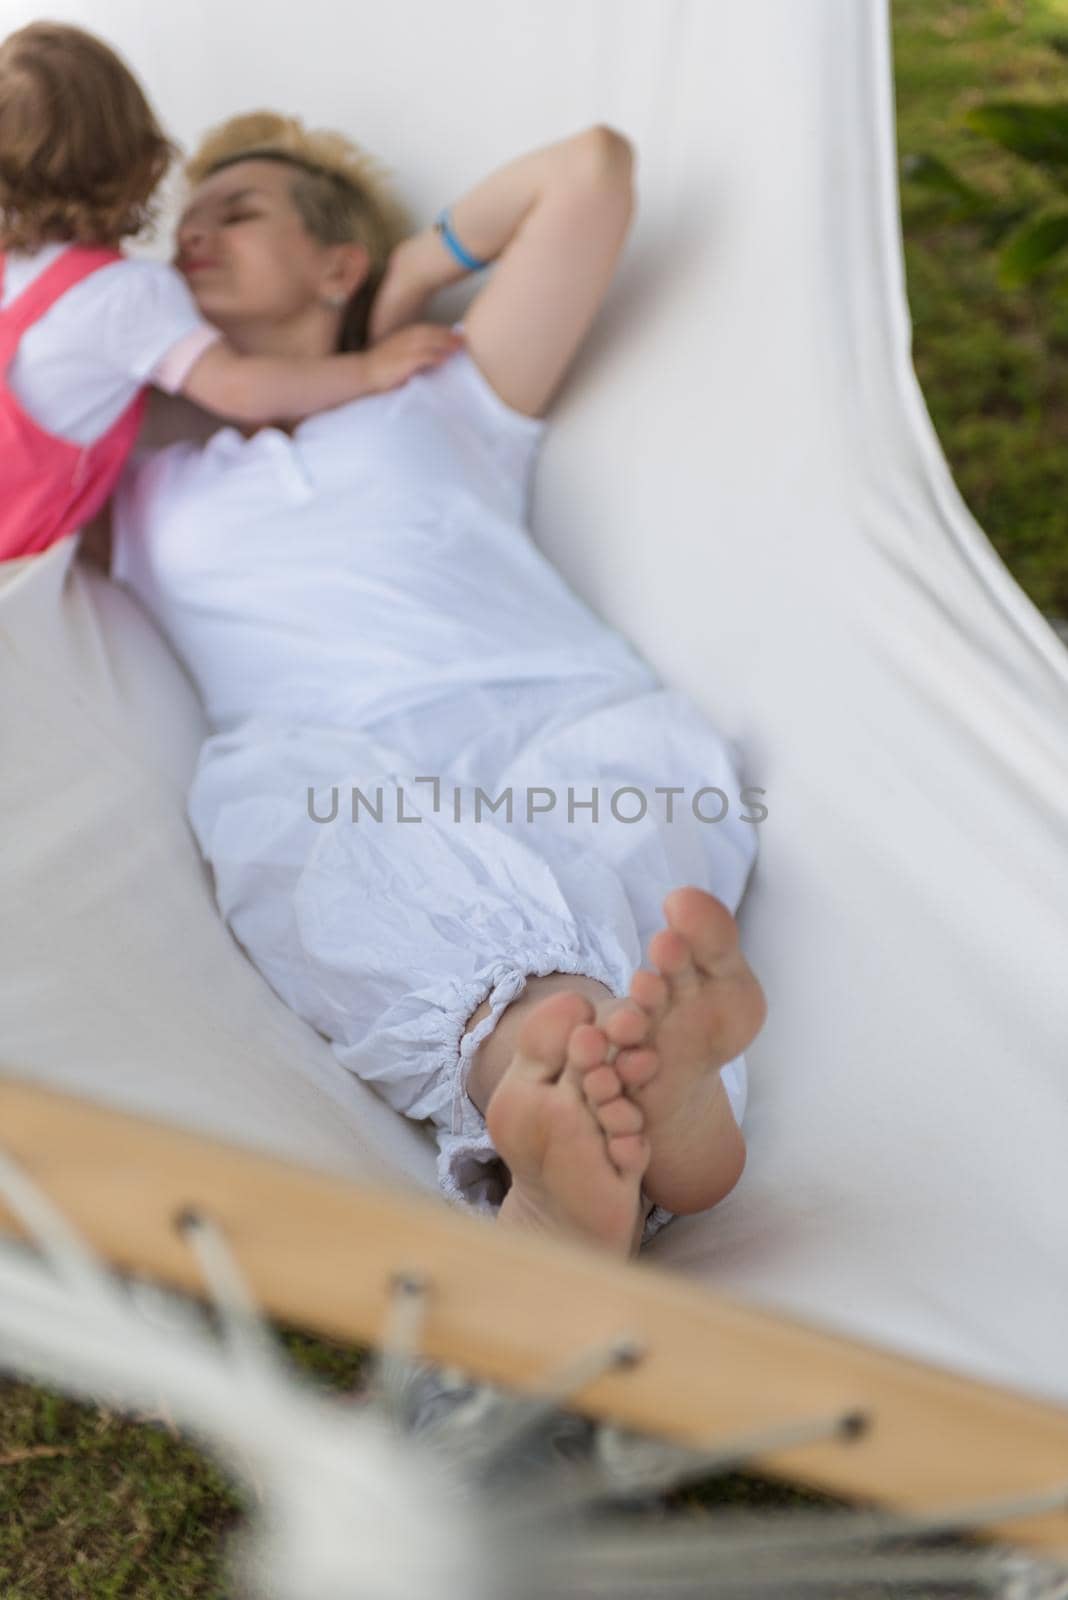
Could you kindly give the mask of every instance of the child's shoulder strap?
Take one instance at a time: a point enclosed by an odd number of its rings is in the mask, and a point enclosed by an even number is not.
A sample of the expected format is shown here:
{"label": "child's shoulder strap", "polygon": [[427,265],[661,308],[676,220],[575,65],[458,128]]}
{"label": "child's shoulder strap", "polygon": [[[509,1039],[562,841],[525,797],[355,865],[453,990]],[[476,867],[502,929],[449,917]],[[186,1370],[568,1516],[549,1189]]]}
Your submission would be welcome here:
{"label": "child's shoulder strap", "polygon": [[[72,245],[67,248],[6,306],[0,308],[0,321],[8,331],[19,335],[43,315],[65,291],[101,267],[123,259],[121,252],[114,248]],[[0,293],[3,282],[4,257],[0,253]]]}

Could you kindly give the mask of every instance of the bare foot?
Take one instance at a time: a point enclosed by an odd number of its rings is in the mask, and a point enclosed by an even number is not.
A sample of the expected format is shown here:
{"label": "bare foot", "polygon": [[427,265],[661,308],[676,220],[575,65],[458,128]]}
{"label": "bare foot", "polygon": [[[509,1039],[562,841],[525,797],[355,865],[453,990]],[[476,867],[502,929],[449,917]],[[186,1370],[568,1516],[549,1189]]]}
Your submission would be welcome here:
{"label": "bare foot", "polygon": [[763,990],[740,950],[736,921],[720,900],[696,887],[684,887],[671,892],[662,903],[669,926],[655,934],[647,950],[658,971],[639,969],[633,976],[627,999],[605,1001],[595,1013],[610,1042],[608,1056],[632,1100],[642,1109],[652,1154],[642,1184],[648,1198],[678,1213],[695,1212],[716,1204],[736,1183],[745,1162],[745,1144],[730,1107],[718,1070],[744,1050],[763,1026],[768,1011]]}
{"label": "bare foot", "polygon": [[493,1092],[485,1112],[486,1126],[501,1158],[510,1170],[512,1182],[498,1214],[502,1221],[582,1239],[625,1257],[636,1251],[644,1218],[640,1186],[650,1157],[650,1143],[643,1133],[644,1113],[625,1093],[615,1070],[604,1061],[609,1039],[595,1022],[593,1002],[579,992],[569,991],[550,995],[533,1009],[518,1034],[516,1053]]}

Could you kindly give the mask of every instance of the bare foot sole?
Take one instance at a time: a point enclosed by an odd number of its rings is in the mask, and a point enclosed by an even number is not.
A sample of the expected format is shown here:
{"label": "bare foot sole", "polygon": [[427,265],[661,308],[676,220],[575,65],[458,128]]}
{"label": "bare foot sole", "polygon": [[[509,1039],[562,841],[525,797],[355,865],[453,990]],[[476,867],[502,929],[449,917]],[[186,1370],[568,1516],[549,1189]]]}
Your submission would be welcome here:
{"label": "bare foot sole", "polygon": [[500,1156],[510,1170],[512,1183],[498,1214],[502,1222],[580,1239],[626,1257],[636,1250],[643,1217],[640,1185],[651,1154],[641,1109],[624,1092],[618,1075],[604,1060],[609,1043],[602,1029],[593,1023],[594,1005],[577,991],[551,995],[533,1009],[518,1034],[516,1054],[495,1088],[485,1113],[486,1126]]}
{"label": "bare foot sole", "polygon": [[768,1010],[763,990],[740,950],[736,920],[718,898],[689,885],[671,892],[662,903],[668,925],[649,941],[649,958],[658,970],[639,969],[633,976],[627,999],[602,1002],[595,1014],[610,1043],[609,1058],[629,1096],[642,1110],[652,1155],[642,1184],[647,1195],[657,1203],[677,1212],[695,1212],[715,1204],[732,1188],[744,1167],[745,1147],[720,1078],[720,1069],[747,1047],[763,1025]]}

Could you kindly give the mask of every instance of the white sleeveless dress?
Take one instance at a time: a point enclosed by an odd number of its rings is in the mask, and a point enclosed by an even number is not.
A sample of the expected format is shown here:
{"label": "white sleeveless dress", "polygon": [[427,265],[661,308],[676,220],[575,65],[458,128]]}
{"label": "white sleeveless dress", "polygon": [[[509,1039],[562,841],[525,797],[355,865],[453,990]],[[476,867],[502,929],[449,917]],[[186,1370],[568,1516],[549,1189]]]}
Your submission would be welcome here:
{"label": "white sleeveless dress", "polygon": [[[266,427],[249,440],[225,426],[204,446],[181,444],[132,457],[115,498],[112,576],[130,587],[156,620],[198,686],[213,732],[202,749],[188,801],[189,822],[214,875],[218,905],[240,945],[286,1003],[330,1039],[337,1058],[406,1116],[433,1121],[439,1148],[439,1184],[450,1202],[491,1212],[503,1198],[502,1167],[465,1083],[472,1054],[531,975],[583,973],[623,996],[662,920],[663,896],[684,883],[704,887],[736,911],[757,852],[757,829],[732,752],[686,695],[665,689],[635,650],[579,599],[532,541],[525,520],[533,465],[546,424],[507,407],[464,349],[399,387],[308,418],[291,435]],[[745,1111],[745,1060],[740,1055],[722,1074],[738,1122]],[[492,1012],[462,1038],[469,1016],[488,997]],[[672,1216],[657,1206],[645,1225],[646,1240]]]}

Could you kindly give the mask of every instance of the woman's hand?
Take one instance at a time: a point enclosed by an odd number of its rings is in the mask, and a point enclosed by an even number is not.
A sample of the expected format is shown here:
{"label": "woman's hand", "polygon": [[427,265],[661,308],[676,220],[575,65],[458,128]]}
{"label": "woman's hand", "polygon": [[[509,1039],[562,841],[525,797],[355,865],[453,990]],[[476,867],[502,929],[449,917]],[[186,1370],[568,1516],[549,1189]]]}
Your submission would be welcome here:
{"label": "woman's hand", "polygon": [[425,306],[436,285],[429,283],[417,264],[417,252],[412,248],[414,237],[400,241],[390,254],[382,281],[374,299],[368,326],[368,347],[376,345],[399,329],[421,320],[425,315]]}
{"label": "woman's hand", "polygon": [[366,364],[369,392],[382,392],[402,384],[417,371],[438,364],[464,345],[462,335],[449,328],[430,323],[421,323],[403,328],[362,353]]}

